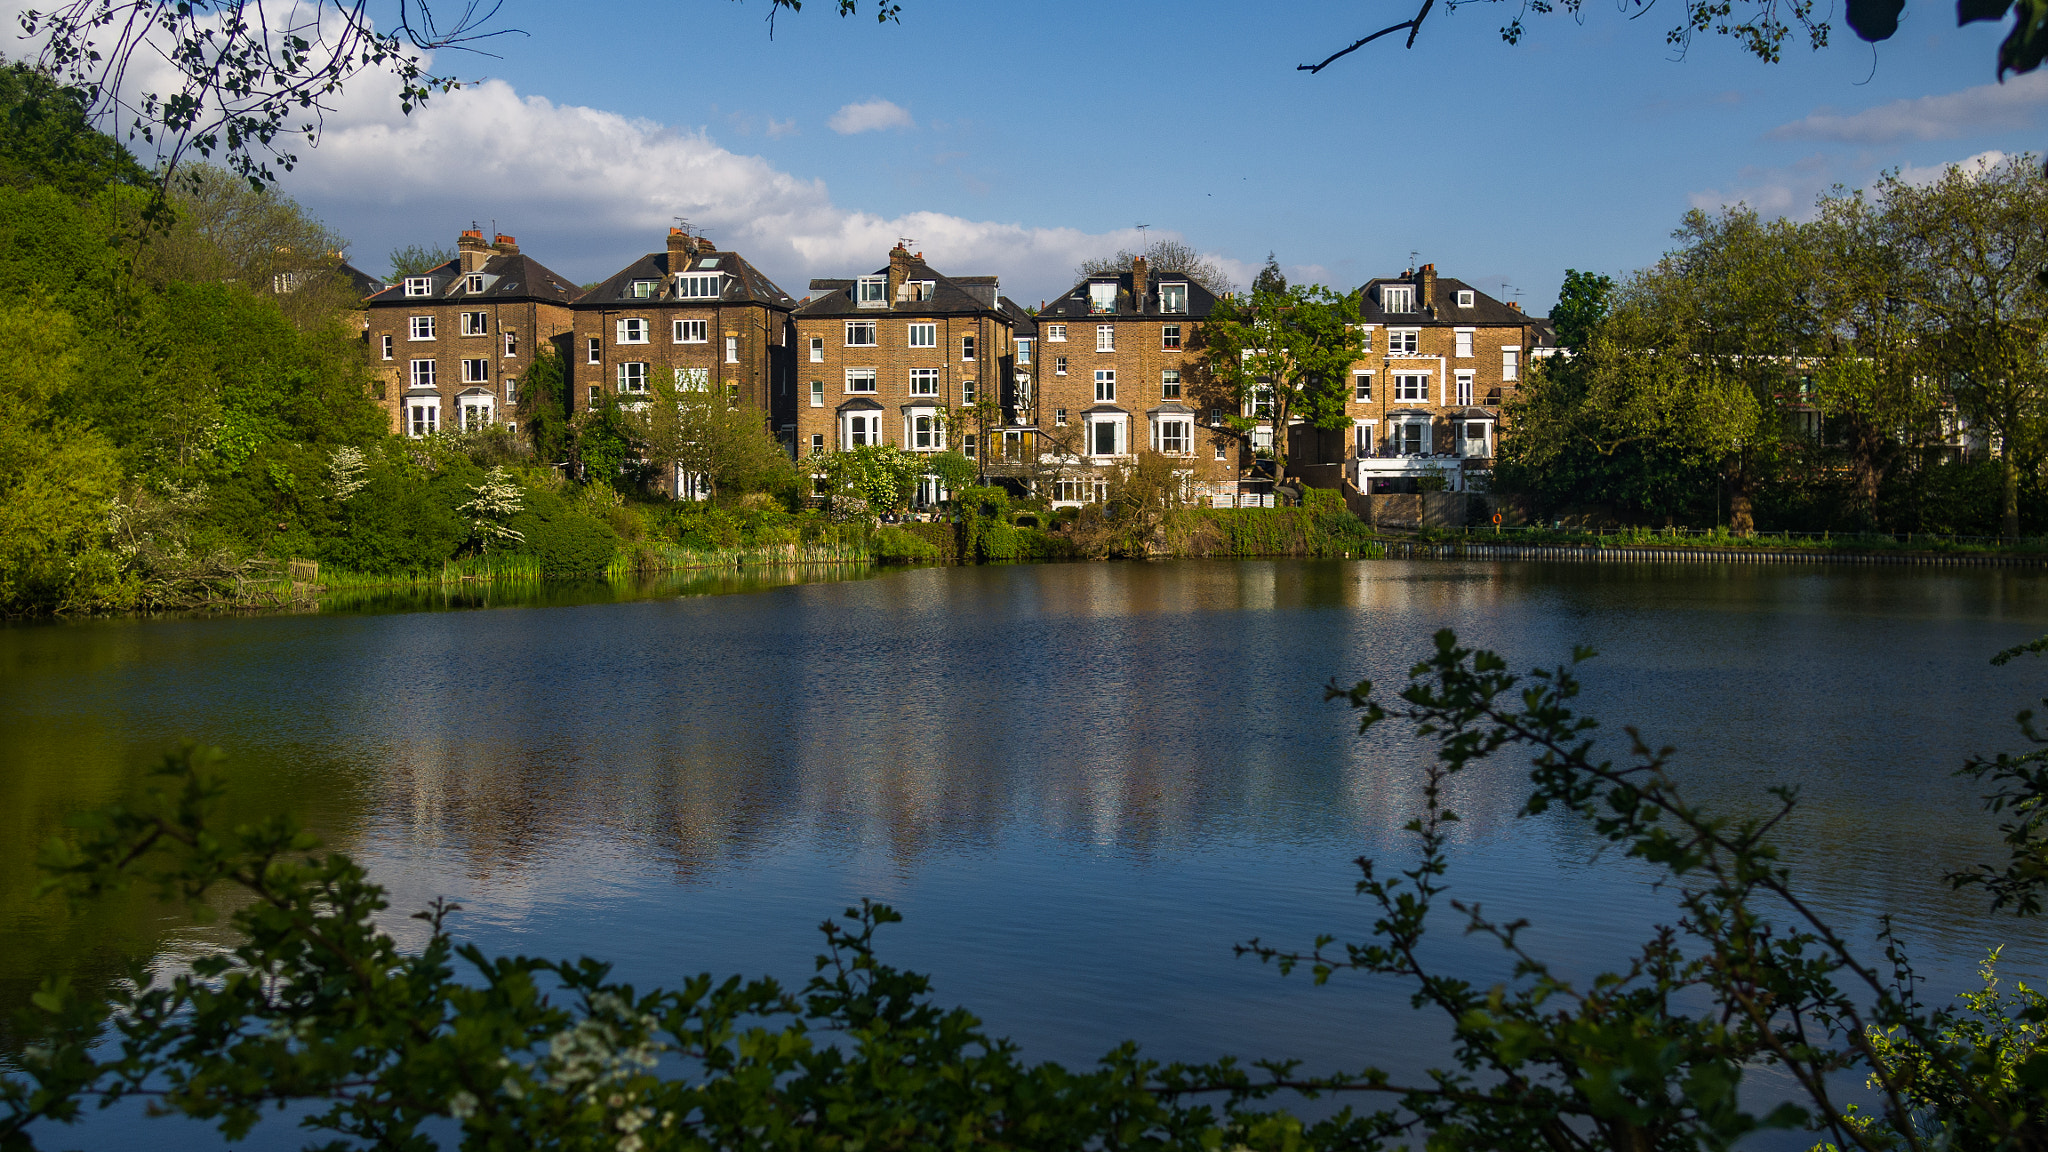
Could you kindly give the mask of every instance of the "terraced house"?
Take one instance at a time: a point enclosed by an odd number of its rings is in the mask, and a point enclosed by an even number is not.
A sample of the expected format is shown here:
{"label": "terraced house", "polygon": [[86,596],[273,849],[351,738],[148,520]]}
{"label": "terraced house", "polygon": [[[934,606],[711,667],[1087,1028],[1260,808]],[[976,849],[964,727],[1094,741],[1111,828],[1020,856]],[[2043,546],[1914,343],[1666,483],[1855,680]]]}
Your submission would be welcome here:
{"label": "terraced house", "polygon": [[718,249],[709,239],[671,228],[665,251],[646,254],[583,295],[575,304],[570,406],[571,414],[592,411],[609,396],[645,397],[657,374],[683,390],[721,393],[729,404],[758,407],[788,443],[794,362],[792,316],[797,302],[735,251]]}
{"label": "terraced house", "polygon": [[1348,444],[1319,446],[1324,461],[1344,463],[1345,478],[1366,494],[1413,492],[1440,482],[1450,491],[1482,490],[1497,446],[1503,401],[1514,391],[1529,360],[1552,350],[1549,325],[1458,280],[1439,276],[1431,263],[1394,277],[1373,279],[1361,291],[1360,310],[1366,333],[1366,355],[1351,366],[1348,408],[1352,423]]}
{"label": "terraced house", "polygon": [[1194,335],[1218,301],[1204,286],[1178,271],[1153,272],[1141,256],[1128,271],[1089,276],[1038,313],[1035,386],[1018,412],[1044,452],[1065,465],[1050,479],[1052,503],[1068,505],[1102,501],[1113,472],[1148,448],[1181,462],[1197,498],[1235,493],[1244,451],[1241,439],[1223,427],[1224,415],[1237,412],[1237,398],[1202,393]]}
{"label": "terraced house", "polygon": [[[888,444],[924,454],[952,449],[979,459],[984,438],[1014,406],[1014,307],[1001,298],[997,276],[943,276],[901,244],[891,249],[886,266],[854,279],[814,279],[813,296],[796,310],[797,361],[796,442],[800,457],[812,459],[865,445]],[[919,503],[942,498],[933,482],[920,487]]]}
{"label": "terraced house", "polygon": [[579,294],[573,282],[520,252],[514,237],[498,233],[488,244],[479,230],[464,230],[458,237],[456,258],[424,274],[407,278],[366,298],[364,336],[374,374],[373,394],[389,412],[394,430],[416,438],[444,430],[480,428],[510,420],[518,402],[517,383],[540,346],[571,332],[571,304]]}

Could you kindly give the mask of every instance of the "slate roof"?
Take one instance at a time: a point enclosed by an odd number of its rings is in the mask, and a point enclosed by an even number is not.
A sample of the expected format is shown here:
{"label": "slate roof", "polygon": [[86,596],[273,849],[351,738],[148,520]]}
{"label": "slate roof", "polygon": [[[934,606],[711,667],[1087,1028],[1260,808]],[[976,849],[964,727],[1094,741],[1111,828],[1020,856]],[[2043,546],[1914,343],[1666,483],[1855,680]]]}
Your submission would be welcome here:
{"label": "slate roof", "polygon": [[[690,267],[671,267],[671,253],[666,251],[647,254],[584,294],[577,302],[578,309],[614,308],[623,303],[754,303],[780,309],[794,309],[797,301],[736,252],[700,248],[688,261]],[[715,300],[704,297],[678,299],[674,294],[673,274],[694,270],[723,273],[722,294]],[[635,281],[654,280],[659,286],[655,297],[633,297],[631,284]],[[716,260],[716,265],[705,267],[706,260]]]}
{"label": "slate roof", "polygon": [[[1443,276],[1436,277],[1434,292],[1436,304],[1433,312],[1422,307],[1420,276],[1408,276],[1371,279],[1363,288],[1360,303],[1361,319],[1366,323],[1410,327],[1453,326],[1530,326],[1536,319],[1489,296],[1463,281]],[[1416,311],[1391,313],[1380,307],[1380,288],[1385,285],[1412,286]],[[1469,307],[1460,307],[1456,302],[1459,291],[1473,291],[1474,303]]]}
{"label": "slate roof", "polygon": [[369,297],[383,290],[387,285],[382,281],[365,273],[345,261],[336,266],[335,271],[341,275],[358,297]]}
{"label": "slate roof", "polygon": [[[906,281],[933,281],[933,295],[927,300],[892,302],[888,308],[860,308],[852,295],[857,281],[852,279],[812,279],[809,289],[818,294],[797,309],[799,317],[815,317],[873,315],[938,315],[989,312],[1007,316],[999,307],[998,278],[993,276],[948,277],[938,273],[920,258],[911,258]],[[887,277],[891,269],[886,265],[868,275]]]}
{"label": "slate roof", "polygon": [[369,297],[365,304],[372,306],[410,306],[424,303],[495,302],[535,300],[546,303],[571,304],[581,294],[573,280],[555,273],[527,255],[493,254],[479,270],[486,277],[483,291],[472,293],[464,288],[459,256],[426,273],[431,282],[430,295],[407,297],[404,291],[404,278]]}
{"label": "slate roof", "polygon": [[[1148,273],[1148,283],[1144,301],[1134,301],[1134,280],[1131,272],[1090,276],[1079,281],[1073,289],[1046,305],[1039,314],[1038,321],[1132,318],[1163,318],[1176,317],[1199,319],[1209,316],[1218,300],[1215,295],[1185,273],[1169,270]],[[1089,284],[1111,280],[1119,283],[1115,313],[1090,312]],[[1187,307],[1184,312],[1164,313],[1159,309],[1159,286],[1162,282],[1187,284]]]}
{"label": "slate roof", "polygon": [[999,308],[1012,324],[1015,336],[1019,338],[1033,339],[1037,338],[1037,319],[1009,297],[999,297]]}

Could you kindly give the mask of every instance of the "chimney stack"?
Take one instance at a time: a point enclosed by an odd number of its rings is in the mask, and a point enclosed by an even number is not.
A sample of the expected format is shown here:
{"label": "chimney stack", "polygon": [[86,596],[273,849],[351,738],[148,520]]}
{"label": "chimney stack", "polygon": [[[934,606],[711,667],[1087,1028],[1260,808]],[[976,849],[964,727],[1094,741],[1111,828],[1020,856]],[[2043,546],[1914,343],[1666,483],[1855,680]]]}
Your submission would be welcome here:
{"label": "chimney stack", "polygon": [[1518,312],[1522,311],[1521,305],[1516,301],[1510,301],[1506,303],[1510,308]]}
{"label": "chimney stack", "polygon": [[515,256],[519,254],[519,249],[515,237],[497,232],[493,246],[497,254],[505,256]]}
{"label": "chimney stack", "polygon": [[1141,255],[1134,258],[1132,265],[1133,305],[1135,311],[1143,312],[1148,286],[1148,263],[1145,257]]}
{"label": "chimney stack", "polygon": [[697,250],[697,241],[681,228],[671,228],[667,236],[668,270],[671,274],[679,273],[687,269]]}
{"label": "chimney stack", "polygon": [[458,237],[457,247],[461,273],[467,274],[479,271],[492,255],[492,251],[484,239],[480,229],[463,230]]}
{"label": "chimney stack", "polygon": [[1421,302],[1425,311],[1433,312],[1436,304],[1435,294],[1437,274],[1433,262],[1422,265],[1419,273]]}
{"label": "chimney stack", "polygon": [[912,257],[908,250],[900,243],[890,250],[886,299],[893,304],[898,298],[903,285],[908,280]]}

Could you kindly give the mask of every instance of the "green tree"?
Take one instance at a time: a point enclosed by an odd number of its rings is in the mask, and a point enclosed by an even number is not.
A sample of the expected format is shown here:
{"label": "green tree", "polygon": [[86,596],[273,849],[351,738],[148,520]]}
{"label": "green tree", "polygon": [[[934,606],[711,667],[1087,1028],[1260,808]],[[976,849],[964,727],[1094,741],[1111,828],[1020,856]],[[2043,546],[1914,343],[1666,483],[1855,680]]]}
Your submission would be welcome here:
{"label": "green tree", "polygon": [[750,406],[734,406],[708,388],[688,388],[658,376],[651,382],[649,398],[622,410],[640,455],[658,476],[671,480],[678,469],[701,477],[715,495],[767,490],[789,490],[795,486],[794,466],[784,448],[767,432],[767,415]]}
{"label": "green tree", "polygon": [[19,61],[0,64],[0,185],[15,187],[47,186],[75,200],[92,197],[110,184],[141,188],[151,185],[151,176],[118,141],[94,128],[87,115],[89,100],[77,90],[63,86],[41,71]]}
{"label": "green tree", "polygon": [[1246,437],[1268,413],[1273,431],[1276,482],[1286,479],[1288,433],[1291,421],[1298,418],[1319,430],[1348,427],[1345,384],[1349,367],[1363,354],[1364,340],[1355,296],[1343,296],[1318,285],[1271,290],[1255,289],[1248,299],[1232,298],[1219,301],[1211,316],[1196,326],[1191,343],[1200,350],[1205,371],[1254,415],[1232,417],[1232,427]]}
{"label": "green tree", "polygon": [[567,386],[561,360],[552,345],[542,344],[536,348],[529,366],[519,378],[516,417],[537,458],[545,462],[563,463],[569,460],[573,451],[572,436],[567,413]]}
{"label": "green tree", "polygon": [[826,455],[824,462],[826,486],[835,510],[870,515],[899,511],[908,507],[927,465],[924,456],[890,445],[866,445]]}
{"label": "green tree", "polygon": [[113,573],[105,566],[80,565],[81,559],[93,553],[106,554],[106,525],[121,481],[113,448],[102,436],[66,413],[75,407],[73,395],[89,387],[81,372],[80,341],[72,318],[33,300],[0,303],[0,614],[90,606],[114,590],[93,585],[94,576],[111,583]]}
{"label": "green tree", "polygon": [[1262,293],[1277,295],[1284,295],[1288,290],[1288,283],[1277,262],[1276,255],[1270,251],[1267,260],[1254,278],[1251,291],[1255,295]]}
{"label": "green tree", "polygon": [[1920,337],[1962,415],[1987,438],[2002,468],[2001,533],[2018,536],[2020,471],[2042,458],[2048,418],[2048,291],[2035,274],[2048,266],[2048,236],[2039,223],[2048,216],[2048,180],[2032,155],[2011,157],[1984,170],[1951,166],[1938,182],[1916,187],[1889,175],[1880,189],[1887,213],[1893,218],[1888,236],[1915,266],[1913,303],[1924,315]]}
{"label": "green tree", "polygon": [[430,247],[414,244],[393,249],[387,257],[390,267],[389,280],[395,282],[407,277],[423,275],[457,258],[455,251],[441,247]]}
{"label": "green tree", "polygon": [[1615,284],[1609,276],[1567,269],[1557,302],[1549,315],[1559,347],[1573,351],[1583,348],[1608,313]]}
{"label": "green tree", "polygon": [[138,262],[143,275],[160,288],[174,282],[240,284],[254,293],[274,296],[284,314],[302,329],[324,325],[360,304],[353,285],[338,271],[348,242],[305,211],[295,200],[267,188],[255,189],[239,177],[209,164],[192,164],[170,194],[171,222],[142,245]]}

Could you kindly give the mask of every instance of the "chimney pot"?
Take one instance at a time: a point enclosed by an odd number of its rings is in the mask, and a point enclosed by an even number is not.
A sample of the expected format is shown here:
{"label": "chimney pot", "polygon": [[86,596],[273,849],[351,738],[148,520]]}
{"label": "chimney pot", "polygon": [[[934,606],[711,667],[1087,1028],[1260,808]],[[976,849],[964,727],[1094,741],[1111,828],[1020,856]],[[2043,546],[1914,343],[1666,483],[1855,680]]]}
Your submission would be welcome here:
{"label": "chimney pot", "polygon": [[489,245],[485,242],[481,230],[464,230],[459,233],[457,247],[460,269],[463,274],[469,274],[480,270],[493,254]]}

